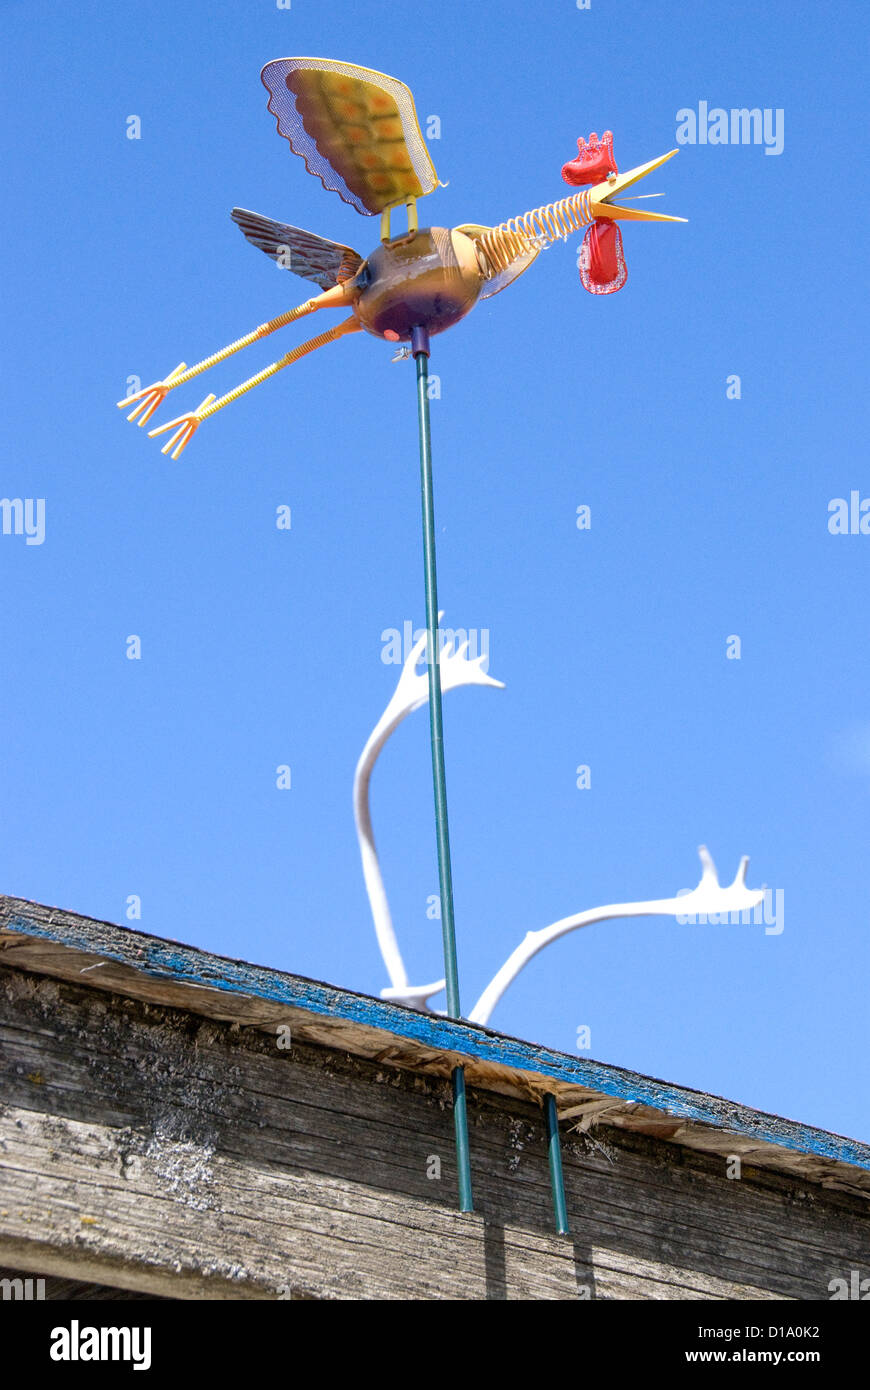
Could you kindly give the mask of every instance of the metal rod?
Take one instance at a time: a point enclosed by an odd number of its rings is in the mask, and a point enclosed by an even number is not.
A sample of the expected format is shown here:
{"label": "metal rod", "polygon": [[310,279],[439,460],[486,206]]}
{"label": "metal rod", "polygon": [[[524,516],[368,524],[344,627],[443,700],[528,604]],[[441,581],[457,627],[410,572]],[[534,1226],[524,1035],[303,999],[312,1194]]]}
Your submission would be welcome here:
{"label": "metal rod", "polygon": [[562,1164],[556,1100],[552,1093],[547,1093],[544,1098],[544,1106],[546,1122],[549,1167],[554,1211],[557,1232],[562,1235],[569,1235],[569,1230]]}
{"label": "metal rod", "polygon": [[[428,382],[429,337],[426,329],[417,327],[413,330],[412,349],[416,364],[420,452],[428,656],[429,707],[443,943],[448,1013],[453,1018],[461,1018],[456,945],[443,738],[435,530]],[[460,1211],[472,1212],[473,1206],[464,1068],[453,1069],[452,1079]]]}

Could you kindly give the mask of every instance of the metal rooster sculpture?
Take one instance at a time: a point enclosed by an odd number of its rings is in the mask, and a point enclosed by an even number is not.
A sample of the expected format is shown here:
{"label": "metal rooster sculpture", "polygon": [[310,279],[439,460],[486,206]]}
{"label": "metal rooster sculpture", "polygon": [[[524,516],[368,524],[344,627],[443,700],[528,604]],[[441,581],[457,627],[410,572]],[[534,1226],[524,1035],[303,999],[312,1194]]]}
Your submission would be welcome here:
{"label": "metal rooster sculpture", "polygon": [[[428,390],[430,338],[460,322],[481,299],[489,298],[516,280],[548,245],[586,227],[580,259],[581,281],[594,294],[608,294],[622,287],[626,273],[618,221],[684,221],[615,204],[614,198],[676,154],[676,150],[619,175],[609,134],[578,141],[578,157],[564,168],[563,177],[581,191],[493,227],[469,223],[452,229],[418,226],[417,202],[439,184],[421,132],[411,92],[403,83],[375,71],[334,60],[307,57],[277,59],[261,72],[279,132],[323,184],[364,215],[381,217],[381,242],[366,260],[349,247],[239,208],[231,214],[248,240],[287,268],[316,284],[322,293],[268,321],[192,367],[181,362],[168,376],[118,402],[141,427],[149,421],[170,391],[288,323],[324,308],[349,309],[351,316],[294,349],[218,399],[209,394],[197,408],[151,430],[150,435],[170,434],[162,452],[178,459],[202,421],[313,350],[360,330],[392,343],[409,343],[416,362],[427,628],[428,687],[447,1011],[452,1018],[461,1018],[455,934],[442,723],[433,483]],[[368,827],[360,820],[367,885],[381,905],[376,915],[380,939],[398,994],[409,989],[392,927]],[[452,1070],[460,1209],[473,1210],[464,1069],[458,1064]],[[558,1121],[554,1097],[548,1093],[545,1108],[558,1230],[568,1230],[558,1158]],[[356,811],[366,819],[368,764],[358,768]],[[391,213],[402,206],[407,209],[408,231],[391,236]],[[389,717],[366,751],[371,764],[391,729]],[[413,996],[421,1004],[432,990],[426,987]]]}
{"label": "metal rooster sculpture", "polygon": [[[434,190],[439,182],[420,129],[412,94],[403,83],[375,71],[332,60],[289,57],[268,63],[261,74],[279,130],[313,175],[363,215],[381,215],[381,243],[366,259],[345,245],[236,207],[231,215],[248,240],[285,267],[318,285],[323,293],[274,318],[188,369],[183,361],[163,379],[118,402],[140,426],[148,422],[169,392],[287,323],[322,309],[350,308],[351,316],[296,348],[220,398],[210,395],[195,409],[149,431],[152,436],[171,433],[162,451],[178,458],[201,423],[257,385],[321,346],[361,330],[393,343],[411,342],[416,331],[435,336],[462,320],[480,300],[489,298],[516,280],[545,247],[587,226],[580,259],[581,283],[594,294],[608,294],[624,285],[626,272],[618,220],[679,222],[686,220],[614,204],[613,199],[671,158],[676,150],[620,175],[613,156],[611,132],[578,141],[578,157],[562,169],[566,183],[593,187],[493,227],[468,223],[452,229],[418,226],[417,201]],[[390,237],[392,211],[407,207],[408,232]]]}

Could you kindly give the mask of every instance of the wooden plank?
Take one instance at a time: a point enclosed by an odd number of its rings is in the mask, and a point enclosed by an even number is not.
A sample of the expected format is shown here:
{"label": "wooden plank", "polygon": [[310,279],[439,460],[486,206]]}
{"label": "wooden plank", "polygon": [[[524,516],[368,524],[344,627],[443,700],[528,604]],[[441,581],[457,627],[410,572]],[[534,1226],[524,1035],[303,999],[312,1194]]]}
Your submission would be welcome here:
{"label": "wooden plank", "polygon": [[[98,1283],[89,1283],[82,1280],[46,1275],[35,1278],[25,1270],[0,1266],[0,1283],[4,1290],[4,1300],[65,1301],[134,1301],[142,1299],[152,1299],[160,1296],[150,1293],[144,1293]],[[8,1285],[9,1293],[5,1292]]]}
{"label": "wooden plank", "polygon": [[16,899],[0,898],[0,957],[8,964],[57,978],[86,980],[90,988],[181,1007],[208,1017],[270,1028],[280,1022],[289,1023],[299,1038],[444,1077],[461,1060],[471,1083],[516,1098],[539,1097],[546,1088],[556,1093],[560,1114],[592,1101],[610,1102],[599,1114],[600,1123],[650,1134],[703,1153],[734,1154],[752,1162],[870,1198],[870,1146],[712,1096],[588,1059],[571,1056],[464,1023],[438,1017],[312,981],[225,958],[142,933]]}
{"label": "wooden plank", "polygon": [[[0,967],[0,1045],[5,1071],[0,1120],[0,1261],[16,1269],[186,1298],[462,1298],[827,1299],[829,1279],[868,1266],[870,1226],[866,1201],[755,1167],[729,1182],[723,1161],[609,1126],[566,1135],[564,1163],[573,1239],[552,1235],[544,1132],[538,1107],[474,1087],[470,1093],[472,1156],[479,1212],[468,1218],[457,1213],[448,1083],[444,1079],[301,1041],[282,1051],[275,1033]],[[433,1158],[440,1161],[441,1178],[428,1177]]]}

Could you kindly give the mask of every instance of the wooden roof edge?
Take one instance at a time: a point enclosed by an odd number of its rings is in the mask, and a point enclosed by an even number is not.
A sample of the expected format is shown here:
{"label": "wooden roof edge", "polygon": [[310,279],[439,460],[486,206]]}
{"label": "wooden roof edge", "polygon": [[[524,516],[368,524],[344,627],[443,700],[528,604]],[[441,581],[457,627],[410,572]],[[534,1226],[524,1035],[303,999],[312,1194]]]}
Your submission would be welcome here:
{"label": "wooden roof edge", "polygon": [[[690,1146],[704,1149],[703,1130],[719,1131],[718,1153],[725,1133],[756,1144],[812,1158],[812,1173],[843,1179],[870,1198],[870,1145],[610,1064],[567,1054],[462,1021],[453,1020],[317,981],[222,956],[141,931],[25,900],[0,895],[0,960],[30,972],[145,998],[142,989],[128,990],[124,981],[146,980],[149,1001],[214,1016],[232,1017],[235,1007],[246,999],[315,1016],[321,1029],[336,1025],[335,1046],[342,1051],[355,1050],[342,1024],[384,1035],[384,1053],[399,1043],[412,1060],[416,1049],[422,1061],[434,1052],[484,1067],[486,1076],[514,1083],[519,1072],[540,1086],[550,1079],[562,1097],[571,1087],[677,1120],[685,1132],[697,1131]],[[225,1015],[206,1006],[206,998],[224,997],[229,1007]],[[178,986],[191,988],[190,1003],[179,1004]],[[109,976],[94,967],[104,962],[112,968]],[[783,1171],[795,1171],[783,1154]]]}

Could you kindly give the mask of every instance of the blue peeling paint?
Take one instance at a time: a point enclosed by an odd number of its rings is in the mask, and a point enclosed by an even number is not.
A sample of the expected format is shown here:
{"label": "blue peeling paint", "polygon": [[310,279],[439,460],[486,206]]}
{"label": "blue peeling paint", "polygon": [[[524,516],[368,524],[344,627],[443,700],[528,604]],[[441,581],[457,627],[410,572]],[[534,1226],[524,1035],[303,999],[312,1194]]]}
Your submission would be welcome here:
{"label": "blue peeling paint", "polygon": [[[870,1171],[870,1145],[727,1102],[724,1115],[701,1093],[588,1059],[571,1056],[469,1024],[429,1015],[389,1002],[191,948],[110,924],[103,924],[124,938],[128,950],[100,948],[100,955],[158,979],[252,997],[386,1031],[436,1051],[550,1077],[563,1083],[577,1084],[600,1093],[655,1108],[672,1117],[704,1123],[712,1127],[796,1151],[843,1162]],[[93,955],[96,946],[86,917],[80,923],[49,924],[18,913],[7,920],[2,930],[51,941]]]}

